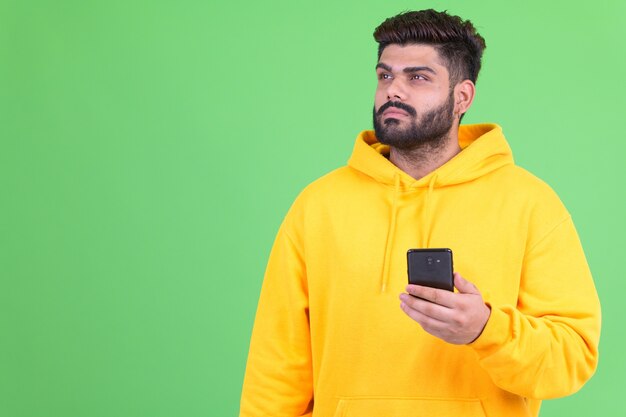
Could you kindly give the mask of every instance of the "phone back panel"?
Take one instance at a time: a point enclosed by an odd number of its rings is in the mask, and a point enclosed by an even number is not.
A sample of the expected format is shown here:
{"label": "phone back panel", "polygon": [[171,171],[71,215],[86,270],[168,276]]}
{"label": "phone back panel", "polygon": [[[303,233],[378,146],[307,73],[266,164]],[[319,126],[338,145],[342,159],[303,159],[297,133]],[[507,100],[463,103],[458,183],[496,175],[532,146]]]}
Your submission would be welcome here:
{"label": "phone back panel", "polygon": [[445,248],[436,248],[431,249],[410,249],[407,253],[407,260],[409,283],[414,284],[453,291],[454,287],[453,280],[453,273],[452,250]]}

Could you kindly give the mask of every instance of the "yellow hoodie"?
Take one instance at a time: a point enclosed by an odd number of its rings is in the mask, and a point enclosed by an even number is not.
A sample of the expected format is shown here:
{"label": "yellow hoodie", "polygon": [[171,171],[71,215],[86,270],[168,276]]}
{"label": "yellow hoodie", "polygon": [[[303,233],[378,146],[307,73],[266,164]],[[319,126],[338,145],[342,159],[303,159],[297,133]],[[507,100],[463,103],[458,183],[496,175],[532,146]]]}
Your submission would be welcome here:
{"label": "yellow hoodie", "polygon": [[[537,416],[541,399],[568,395],[579,389],[596,369],[600,328],[600,304],[572,219],[557,196],[546,184],[514,164],[509,147],[498,125],[469,125],[460,127],[459,140],[462,151],[444,165],[417,181],[387,160],[388,147],[377,143],[373,131],[364,131],[358,137],[349,163],[312,183],[297,198],[281,226],[272,250],[262,289],[250,347],[240,410],[240,417],[295,416],[333,417],[488,416]],[[398,297],[407,284],[406,250],[421,247],[447,247],[453,250],[455,270],[479,288],[492,313],[479,339],[468,345],[451,345],[429,334],[400,310]]]}

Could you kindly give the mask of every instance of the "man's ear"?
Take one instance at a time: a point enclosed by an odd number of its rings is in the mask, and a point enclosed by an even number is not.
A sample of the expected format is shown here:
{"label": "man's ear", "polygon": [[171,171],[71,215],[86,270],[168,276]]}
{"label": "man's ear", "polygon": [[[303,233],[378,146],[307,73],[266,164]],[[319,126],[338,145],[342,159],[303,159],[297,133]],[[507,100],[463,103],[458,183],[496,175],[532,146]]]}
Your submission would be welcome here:
{"label": "man's ear", "polygon": [[460,116],[469,110],[474,99],[475,93],[475,86],[473,82],[467,79],[458,83],[454,88],[454,101],[455,99],[454,114]]}

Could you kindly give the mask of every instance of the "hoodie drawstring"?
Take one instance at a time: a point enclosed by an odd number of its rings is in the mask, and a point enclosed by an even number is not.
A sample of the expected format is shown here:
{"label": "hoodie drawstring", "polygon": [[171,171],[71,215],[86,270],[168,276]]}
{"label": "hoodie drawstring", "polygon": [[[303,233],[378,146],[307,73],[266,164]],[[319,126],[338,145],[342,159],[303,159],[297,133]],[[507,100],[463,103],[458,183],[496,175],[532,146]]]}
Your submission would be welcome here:
{"label": "hoodie drawstring", "polygon": [[[396,173],[394,176],[394,189],[388,233],[386,241],[384,256],[381,287],[381,292],[385,292],[390,278],[390,269],[392,253],[397,221],[398,201],[400,190],[400,174]],[[432,196],[438,176],[436,172],[431,178],[428,185],[428,189],[425,197],[424,206],[421,215],[421,224],[422,226],[420,248],[428,248],[430,244],[430,240],[432,217]]]}
{"label": "hoodie drawstring", "polygon": [[421,248],[428,248],[430,244],[430,240],[432,217],[432,194],[438,177],[438,173],[434,173],[429,182],[427,194],[425,200],[425,206],[422,215],[422,219],[421,223],[423,226],[421,244]]}
{"label": "hoodie drawstring", "polygon": [[392,203],[390,221],[386,243],[385,248],[381,287],[381,292],[385,292],[389,279],[390,272],[391,254],[395,233],[397,218],[397,203],[400,190],[400,173],[394,173],[394,191]]}

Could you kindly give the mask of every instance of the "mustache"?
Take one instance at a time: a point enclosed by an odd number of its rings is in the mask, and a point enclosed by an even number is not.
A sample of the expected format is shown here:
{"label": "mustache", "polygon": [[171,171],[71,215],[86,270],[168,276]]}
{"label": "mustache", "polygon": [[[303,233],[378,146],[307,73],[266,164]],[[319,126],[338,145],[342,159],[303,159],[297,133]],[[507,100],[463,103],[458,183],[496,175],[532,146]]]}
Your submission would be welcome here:
{"label": "mustache", "polygon": [[417,115],[416,110],[411,106],[407,104],[401,102],[393,101],[388,101],[388,102],[381,106],[376,113],[378,117],[379,116],[386,110],[391,107],[395,107],[405,111],[410,115],[414,117]]}

